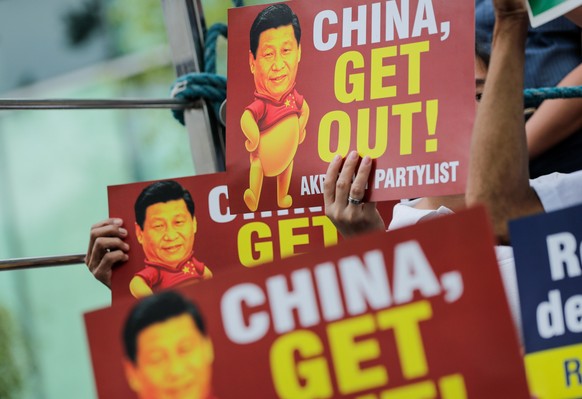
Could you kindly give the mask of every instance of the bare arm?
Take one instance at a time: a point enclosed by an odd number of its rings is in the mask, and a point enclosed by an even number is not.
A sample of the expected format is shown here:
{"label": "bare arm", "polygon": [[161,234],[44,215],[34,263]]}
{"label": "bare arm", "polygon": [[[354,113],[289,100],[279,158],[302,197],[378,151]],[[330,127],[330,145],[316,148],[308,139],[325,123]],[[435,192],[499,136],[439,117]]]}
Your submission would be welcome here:
{"label": "bare arm", "polygon": [[582,27],[582,7],[577,7],[565,15],[565,16],[578,26]]}
{"label": "bare arm", "polygon": [[495,233],[500,241],[508,242],[508,231],[507,222],[513,218],[542,211],[542,206],[534,191],[529,186],[528,158],[523,112],[523,78],[525,43],[528,19],[527,12],[523,0],[493,0],[496,13],[496,22],[494,30],[491,61],[482,99],[478,109],[473,132],[466,198],[467,205],[484,204],[489,210]]}
{"label": "bare arm", "polygon": [[[526,123],[527,141],[530,158],[534,158],[582,128],[582,99],[557,99],[543,102],[538,109]],[[577,86],[582,85],[582,64],[573,70],[560,82],[558,86]]]}

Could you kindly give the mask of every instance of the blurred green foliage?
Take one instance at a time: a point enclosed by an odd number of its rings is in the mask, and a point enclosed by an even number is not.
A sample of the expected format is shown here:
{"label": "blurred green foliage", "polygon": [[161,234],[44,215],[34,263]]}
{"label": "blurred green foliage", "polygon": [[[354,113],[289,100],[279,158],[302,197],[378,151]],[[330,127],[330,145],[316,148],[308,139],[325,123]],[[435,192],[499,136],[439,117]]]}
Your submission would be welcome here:
{"label": "blurred green foliage", "polygon": [[[166,28],[164,24],[161,0],[110,0],[106,12],[108,23],[113,30],[116,37],[113,41],[116,45],[118,53],[123,54],[146,49],[167,42]],[[202,0],[206,26],[208,27],[217,22],[227,23],[227,10],[234,6],[232,0]],[[246,0],[245,5],[270,3],[270,0]]]}
{"label": "blurred green foliage", "polygon": [[23,377],[15,361],[14,353],[16,337],[17,337],[13,321],[9,312],[0,306],[0,398],[9,399],[17,398],[23,386]]}
{"label": "blurred green foliage", "polygon": [[167,42],[167,37],[163,17],[160,0],[124,0],[122,1],[110,1],[106,9],[106,18],[108,26],[108,30],[114,37],[112,41],[115,45],[117,54],[125,54],[149,49],[163,43]]}

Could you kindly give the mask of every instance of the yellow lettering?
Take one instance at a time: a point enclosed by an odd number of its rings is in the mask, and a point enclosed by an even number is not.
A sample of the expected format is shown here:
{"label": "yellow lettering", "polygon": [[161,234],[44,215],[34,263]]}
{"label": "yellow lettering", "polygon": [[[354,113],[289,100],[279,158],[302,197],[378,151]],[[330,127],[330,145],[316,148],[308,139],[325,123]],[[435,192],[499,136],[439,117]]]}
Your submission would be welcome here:
{"label": "yellow lettering", "polygon": [[279,230],[280,252],[282,259],[290,256],[300,254],[295,251],[295,247],[299,245],[309,244],[309,234],[294,234],[293,230],[297,228],[308,227],[309,225],[309,218],[298,218],[296,219],[291,219],[281,220],[278,222]]}
{"label": "yellow lettering", "polygon": [[440,395],[442,399],[467,399],[467,394],[463,376],[460,374],[454,374],[452,375],[446,376],[439,379],[438,383],[439,387]]}
{"label": "yellow lettering", "polygon": [[258,242],[253,243],[256,237],[260,239],[263,238],[271,238],[271,231],[268,225],[262,222],[253,222],[245,225],[239,230],[237,238],[237,244],[239,260],[241,264],[247,267],[251,267],[274,260],[273,259],[273,247],[272,242],[268,241]]}
{"label": "yellow lettering", "polygon": [[362,335],[373,333],[376,327],[373,315],[365,315],[329,324],[327,331],[334,365],[337,377],[338,388],[342,394],[347,395],[364,390],[382,386],[388,383],[388,374],[383,366],[374,366],[361,369],[361,362],[376,359],[380,356],[380,347],[377,339],[361,339],[356,342],[355,338]]}
{"label": "yellow lettering", "polygon": [[420,54],[423,52],[428,52],[430,47],[429,40],[420,42],[400,45],[400,54],[404,55],[408,55],[408,95],[420,93]]}
{"label": "yellow lettering", "polygon": [[319,216],[313,216],[312,221],[313,226],[321,226],[323,231],[323,236],[324,246],[327,247],[332,246],[337,244],[338,240],[338,233],[336,228],[329,218],[326,216],[323,215]]}
{"label": "yellow lettering", "polygon": [[[351,133],[351,123],[349,115],[342,111],[331,111],[323,116],[320,122],[318,134],[318,152],[321,160],[325,162],[331,162],[337,153],[343,157],[347,156],[350,147]],[[331,143],[336,142],[336,139],[332,140],[331,135],[332,126],[336,122],[338,131],[337,144],[337,151],[332,151],[330,147]]]}
{"label": "yellow lettering", "polygon": [[412,398],[417,399],[434,399],[437,393],[434,384],[430,381],[424,381],[417,383],[411,384],[406,386],[384,391],[380,394],[380,399],[408,399]]}
{"label": "yellow lettering", "polygon": [[425,376],[428,372],[428,368],[422,339],[419,327],[420,321],[429,320],[432,316],[432,308],[430,302],[424,300],[395,308],[382,311],[377,314],[377,319],[379,327],[384,330],[393,329],[401,367],[405,378],[410,379]]}
{"label": "yellow lettering", "polygon": [[400,115],[400,155],[407,155],[412,153],[412,120],[413,114],[422,112],[422,102],[413,102],[410,103],[394,105],[392,109],[392,115]]}
{"label": "yellow lettering", "polygon": [[[362,54],[356,51],[348,51],[340,56],[337,61],[336,64],[334,79],[334,92],[337,100],[343,103],[350,103],[354,101],[360,101],[364,100],[364,72],[353,73],[348,76],[348,65],[351,64],[355,70],[363,68],[365,64]],[[346,86],[346,77],[348,77],[348,81],[351,86],[351,91],[350,92]]]}
{"label": "yellow lettering", "polygon": [[[326,361],[323,355],[323,346],[318,336],[311,331],[302,330],[280,336],[274,343],[270,352],[270,362],[273,381],[278,397],[284,399],[296,399],[329,398],[333,396],[333,391]],[[301,359],[296,360],[297,356]]]}
{"label": "yellow lettering", "polygon": [[370,138],[370,109],[358,109],[357,140],[357,149],[359,154],[363,157],[367,155],[376,160],[386,152],[388,141],[388,106],[381,106],[376,109],[375,147],[371,149],[369,144]]}
{"label": "yellow lettering", "polygon": [[388,47],[372,49],[371,54],[371,62],[370,93],[370,99],[380,99],[394,97],[397,95],[397,90],[396,86],[384,86],[383,81],[385,77],[395,76],[396,72],[396,65],[384,65],[384,58],[393,57],[397,55],[397,46],[390,46]]}

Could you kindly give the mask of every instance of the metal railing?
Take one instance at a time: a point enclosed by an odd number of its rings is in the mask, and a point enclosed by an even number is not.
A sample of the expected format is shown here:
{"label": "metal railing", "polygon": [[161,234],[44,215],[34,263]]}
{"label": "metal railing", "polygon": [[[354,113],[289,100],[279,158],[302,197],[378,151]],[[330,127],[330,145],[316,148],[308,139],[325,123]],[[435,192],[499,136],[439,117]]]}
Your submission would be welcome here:
{"label": "metal railing", "polygon": [[0,260],[0,271],[9,270],[18,270],[34,268],[70,265],[79,264],[84,264],[85,254],[75,254],[71,255],[66,255],[43,257],[19,258],[4,260]]}
{"label": "metal railing", "polygon": [[[206,102],[202,100],[191,102],[178,99],[0,99],[0,110],[77,110],[100,109],[185,109],[185,121],[188,132],[194,165],[198,174],[212,173],[224,170],[224,155],[225,151],[223,126],[211,117]],[[203,71],[204,55],[204,40],[205,24],[201,0],[161,0],[172,56],[172,60],[178,77],[190,72],[199,72]],[[74,254],[57,256],[22,258],[0,260],[0,271],[80,264],[84,264],[85,254]]]}
{"label": "metal railing", "polygon": [[100,109],[177,109],[202,108],[203,101],[189,102],[178,99],[0,99],[0,110],[77,110]]}

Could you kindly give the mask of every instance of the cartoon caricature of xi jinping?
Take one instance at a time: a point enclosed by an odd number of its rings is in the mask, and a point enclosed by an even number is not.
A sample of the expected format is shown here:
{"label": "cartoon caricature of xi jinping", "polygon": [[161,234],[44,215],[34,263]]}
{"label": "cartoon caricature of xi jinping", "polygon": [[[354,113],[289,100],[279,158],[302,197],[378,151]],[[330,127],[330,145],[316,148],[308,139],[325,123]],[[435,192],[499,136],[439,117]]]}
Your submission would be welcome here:
{"label": "cartoon caricature of xi jinping", "polygon": [[249,65],[254,78],[255,86],[254,101],[246,107],[241,119],[241,127],[246,139],[245,146],[250,155],[249,188],[244,191],[244,200],[249,210],[256,211],[260,198],[264,176],[277,178],[277,203],[280,208],[288,208],[292,206],[292,197],[288,194],[293,167],[294,157],[306,134],[305,129],[309,115],[309,108],[307,102],[295,89],[295,83],[299,62],[301,58],[301,30],[298,18],[287,4],[275,4],[264,9],[256,16],[250,31]]}

